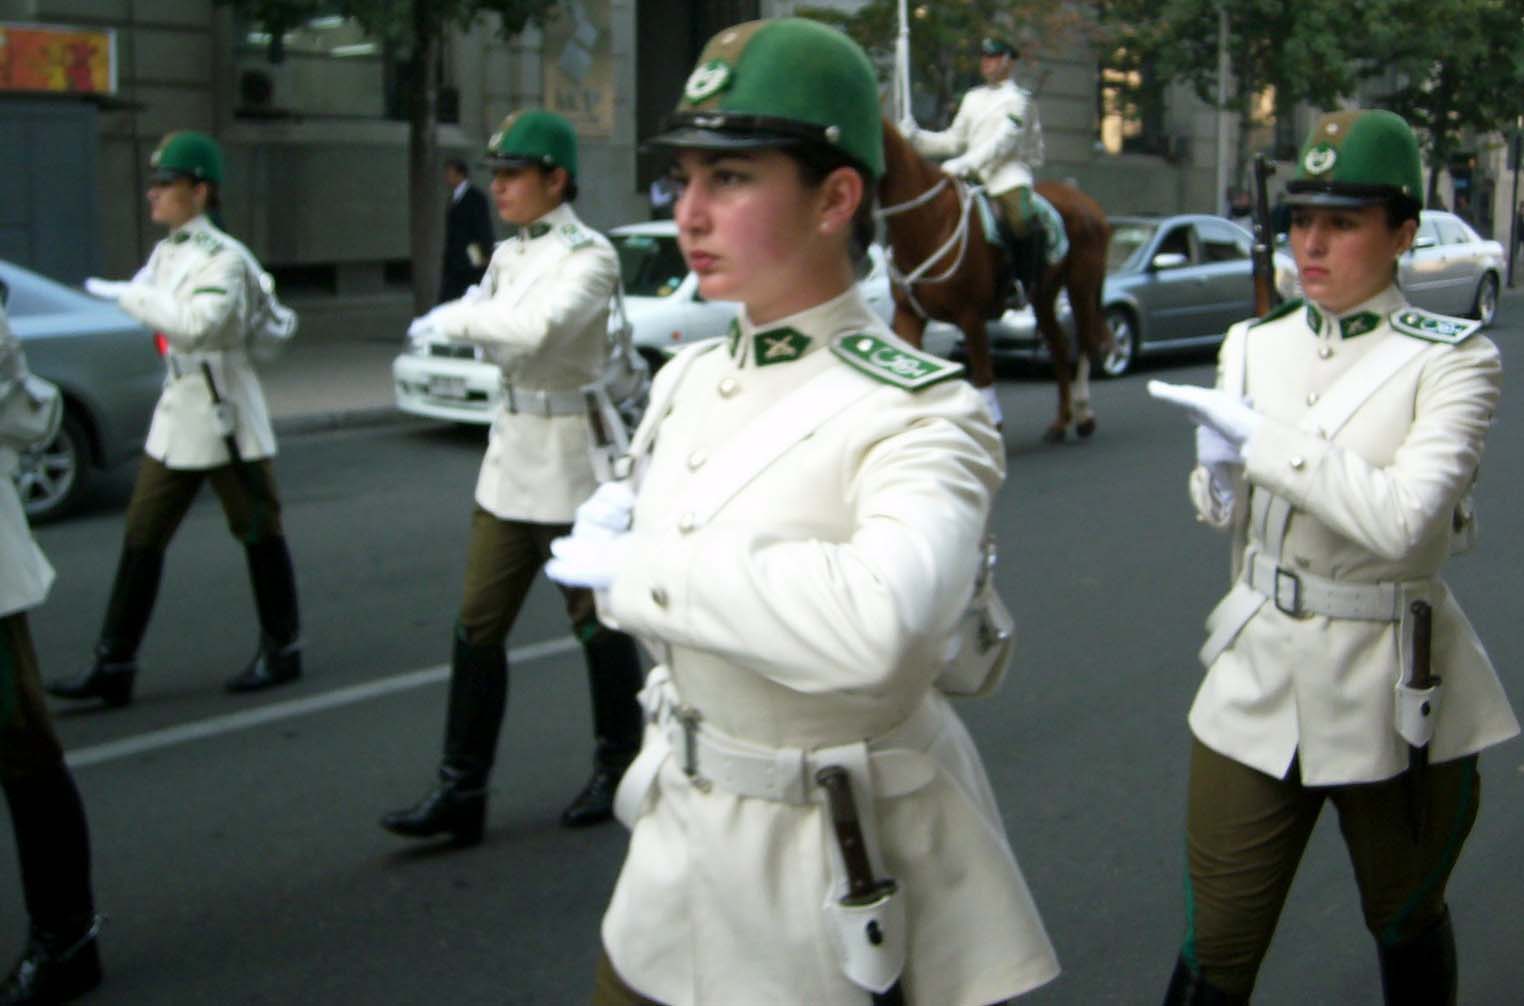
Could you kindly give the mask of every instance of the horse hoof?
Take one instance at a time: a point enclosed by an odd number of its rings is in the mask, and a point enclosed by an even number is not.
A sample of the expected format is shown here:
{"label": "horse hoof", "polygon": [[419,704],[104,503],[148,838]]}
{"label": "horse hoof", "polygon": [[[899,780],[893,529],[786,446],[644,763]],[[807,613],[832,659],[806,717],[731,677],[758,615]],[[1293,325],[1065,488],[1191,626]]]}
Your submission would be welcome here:
{"label": "horse hoof", "polygon": [[1083,439],[1088,438],[1093,435],[1096,429],[1096,423],[1094,419],[1087,419],[1076,424],[1076,431],[1079,437]]}
{"label": "horse hoof", "polygon": [[1066,434],[1064,427],[1050,427],[1046,429],[1042,437],[1043,442],[1049,444],[1060,444],[1064,442]]}

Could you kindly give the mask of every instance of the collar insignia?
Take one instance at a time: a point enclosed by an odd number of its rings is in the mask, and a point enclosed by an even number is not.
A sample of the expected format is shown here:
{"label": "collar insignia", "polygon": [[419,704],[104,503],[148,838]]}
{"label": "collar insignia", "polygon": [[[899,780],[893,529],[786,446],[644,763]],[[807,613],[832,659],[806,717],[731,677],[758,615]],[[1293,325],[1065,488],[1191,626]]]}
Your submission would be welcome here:
{"label": "collar insignia", "polygon": [[1354,338],[1369,333],[1379,326],[1382,320],[1380,315],[1374,312],[1367,311],[1340,319],[1341,337],[1345,339]]}
{"label": "collar insignia", "polygon": [[550,232],[552,226],[546,223],[533,223],[526,228],[527,238],[531,240],[539,238]]}
{"label": "collar insignia", "polygon": [[757,366],[764,366],[796,360],[803,356],[812,341],[810,337],[791,328],[781,328],[758,333],[753,336],[754,356]]}
{"label": "collar insignia", "polygon": [[1308,326],[1314,334],[1321,334],[1323,328],[1324,320],[1322,315],[1313,304],[1309,302],[1306,306],[1306,320]]}
{"label": "collar insignia", "polygon": [[718,59],[711,59],[697,66],[689,77],[684,88],[684,96],[689,103],[698,104],[724,90],[732,82],[733,72],[728,63]]}

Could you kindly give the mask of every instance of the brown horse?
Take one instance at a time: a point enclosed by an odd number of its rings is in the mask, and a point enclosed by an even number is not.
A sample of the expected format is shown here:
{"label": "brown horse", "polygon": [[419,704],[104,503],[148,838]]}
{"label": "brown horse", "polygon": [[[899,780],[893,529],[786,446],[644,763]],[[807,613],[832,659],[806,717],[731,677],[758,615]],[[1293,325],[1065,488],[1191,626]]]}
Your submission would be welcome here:
{"label": "brown horse", "polygon": [[[879,213],[884,217],[896,272],[910,283],[895,282],[894,330],[918,347],[928,318],[956,324],[964,335],[972,383],[981,390],[993,387],[994,372],[985,320],[1001,315],[1007,287],[1003,249],[987,241],[971,196],[932,163],[921,157],[890,122],[884,121],[885,172],[878,185]],[[1045,266],[1031,301],[1053,364],[1059,397],[1058,414],[1043,435],[1048,442],[1062,441],[1071,422],[1081,437],[1088,437],[1097,427],[1088,392],[1088,367],[1113,350],[1112,336],[1101,315],[1101,293],[1111,228],[1099,204],[1067,183],[1047,181],[1034,186],[1061,214],[1070,242],[1069,252],[1057,265]],[[1067,289],[1081,352],[1077,366],[1071,367],[1069,340],[1057,320],[1055,305],[1059,289]]]}

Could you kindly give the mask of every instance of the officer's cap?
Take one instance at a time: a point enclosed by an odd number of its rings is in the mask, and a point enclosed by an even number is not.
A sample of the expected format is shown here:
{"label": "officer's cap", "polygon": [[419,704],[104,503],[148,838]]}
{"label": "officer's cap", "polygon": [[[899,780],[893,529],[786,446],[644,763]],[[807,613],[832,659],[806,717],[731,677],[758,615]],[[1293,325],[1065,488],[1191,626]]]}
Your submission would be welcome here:
{"label": "officer's cap", "polygon": [[1287,185],[1287,203],[1291,205],[1355,208],[1405,197],[1421,208],[1423,197],[1421,161],[1416,136],[1403,118],[1389,111],[1353,109],[1323,114],[1316,122],[1300,154],[1295,178]]}
{"label": "officer's cap", "polygon": [[883,173],[882,125],[877,82],[873,67],[860,47],[843,33],[815,21],[798,18],[751,21],[721,31],[706,44],[663,133],[648,142],[656,145],[705,149],[747,149],[810,145],[837,150],[875,178]]}
{"label": "officer's cap", "polygon": [[223,154],[217,142],[205,134],[189,130],[171,132],[165,136],[150,157],[151,181],[158,184],[169,184],[180,178],[187,178],[194,182],[221,183],[223,175]]}
{"label": "officer's cap", "polygon": [[1018,51],[1012,44],[1002,38],[991,36],[987,36],[981,41],[980,50],[982,56],[996,56],[1005,55],[1015,59],[1018,55]]}
{"label": "officer's cap", "polygon": [[536,166],[547,169],[562,167],[574,178],[577,173],[577,143],[574,129],[569,121],[558,114],[540,109],[525,109],[507,116],[488,140],[485,162],[491,168],[518,168]]}

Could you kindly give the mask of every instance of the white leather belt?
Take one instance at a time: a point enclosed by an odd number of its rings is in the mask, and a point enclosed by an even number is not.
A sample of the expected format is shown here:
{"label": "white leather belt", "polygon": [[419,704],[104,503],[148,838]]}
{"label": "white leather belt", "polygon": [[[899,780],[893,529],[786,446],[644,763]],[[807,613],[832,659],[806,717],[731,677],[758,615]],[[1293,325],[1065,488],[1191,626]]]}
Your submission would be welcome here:
{"label": "white leather belt", "polygon": [[1249,587],[1269,600],[1283,613],[1297,617],[1314,614],[1337,618],[1378,621],[1401,621],[1410,600],[1430,596],[1433,582],[1427,579],[1365,583],[1343,582],[1287,569],[1260,552],[1251,550],[1244,567],[1243,580]]}
{"label": "white leather belt", "polygon": [[165,357],[172,377],[177,380],[189,376],[200,376],[202,363],[210,364],[215,375],[219,377],[229,361],[245,358],[242,350],[207,350],[192,352],[169,351]]}
{"label": "white leather belt", "polygon": [[587,406],[583,392],[579,389],[553,390],[528,388],[503,382],[502,386],[506,409],[511,414],[541,415],[547,417],[585,414]]}

